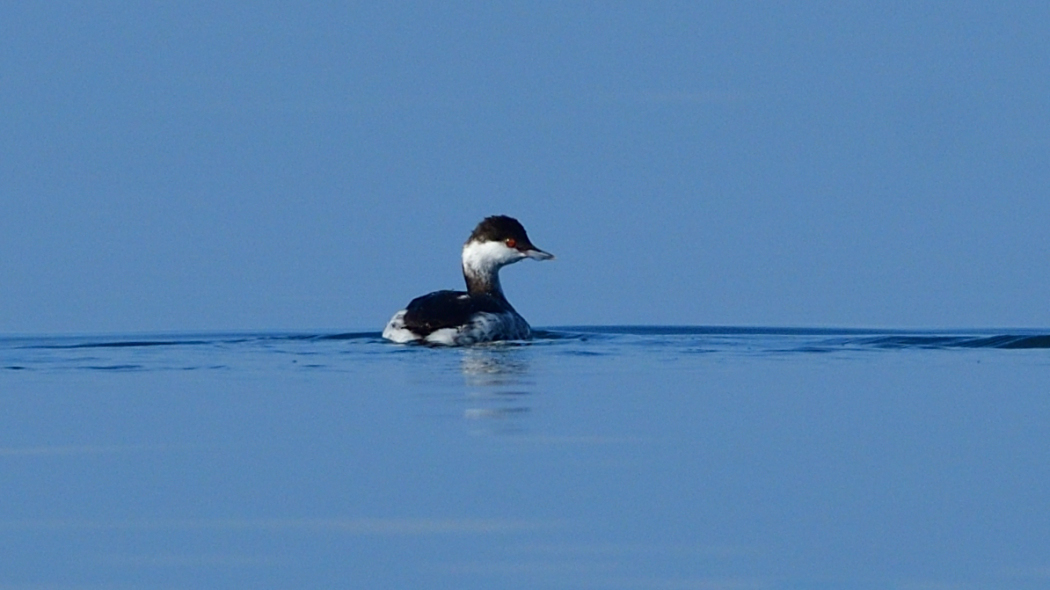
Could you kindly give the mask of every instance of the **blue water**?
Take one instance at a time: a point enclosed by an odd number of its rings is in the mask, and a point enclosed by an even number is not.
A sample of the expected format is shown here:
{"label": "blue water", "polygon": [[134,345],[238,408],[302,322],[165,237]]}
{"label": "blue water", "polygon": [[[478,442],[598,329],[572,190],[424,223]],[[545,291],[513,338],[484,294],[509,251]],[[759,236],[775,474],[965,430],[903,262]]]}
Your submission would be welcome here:
{"label": "blue water", "polygon": [[666,327],[570,327],[542,331],[534,342],[451,349],[390,345],[373,333],[146,335],[0,338],[0,588],[656,588],[660,589],[841,588],[1050,588],[1050,331],[1016,330],[944,332]]}

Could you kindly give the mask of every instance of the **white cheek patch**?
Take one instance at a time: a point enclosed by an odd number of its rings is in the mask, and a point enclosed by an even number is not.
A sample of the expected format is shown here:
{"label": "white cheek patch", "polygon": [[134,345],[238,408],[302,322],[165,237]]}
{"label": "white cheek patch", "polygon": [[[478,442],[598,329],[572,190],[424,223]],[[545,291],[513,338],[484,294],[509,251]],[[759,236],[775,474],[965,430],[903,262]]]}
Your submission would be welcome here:
{"label": "white cheek patch", "polygon": [[464,246],[462,256],[464,268],[475,274],[486,274],[494,272],[501,267],[518,261],[524,258],[524,255],[500,242],[470,242]]}

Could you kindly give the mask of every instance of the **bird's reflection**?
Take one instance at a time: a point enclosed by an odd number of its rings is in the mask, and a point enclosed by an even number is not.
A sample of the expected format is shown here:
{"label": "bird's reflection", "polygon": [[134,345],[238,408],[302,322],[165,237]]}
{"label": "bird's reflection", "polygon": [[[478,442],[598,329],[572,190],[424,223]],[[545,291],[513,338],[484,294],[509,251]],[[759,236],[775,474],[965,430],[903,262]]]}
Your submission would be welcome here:
{"label": "bird's reflection", "polygon": [[483,346],[464,349],[461,361],[461,369],[468,386],[483,387],[497,387],[526,385],[528,381],[529,365],[526,358],[522,355],[518,349],[499,346]]}
{"label": "bird's reflection", "polygon": [[533,381],[530,374],[530,366],[524,350],[520,347],[500,346],[496,345],[466,348],[462,351],[461,369],[472,407],[466,408],[464,416],[471,419],[504,419],[522,416],[530,411],[528,399],[533,392]]}

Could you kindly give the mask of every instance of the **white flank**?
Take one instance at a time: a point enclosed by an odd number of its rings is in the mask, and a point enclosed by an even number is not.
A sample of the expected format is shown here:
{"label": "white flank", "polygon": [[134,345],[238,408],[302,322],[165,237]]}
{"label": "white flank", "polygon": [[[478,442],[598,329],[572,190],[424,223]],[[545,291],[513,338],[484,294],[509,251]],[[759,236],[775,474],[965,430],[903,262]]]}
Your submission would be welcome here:
{"label": "white flank", "polygon": [[419,340],[419,336],[408,329],[404,327],[404,317],[407,310],[401,310],[394,315],[384,329],[382,335],[383,338],[390,340],[396,343],[405,343]]}

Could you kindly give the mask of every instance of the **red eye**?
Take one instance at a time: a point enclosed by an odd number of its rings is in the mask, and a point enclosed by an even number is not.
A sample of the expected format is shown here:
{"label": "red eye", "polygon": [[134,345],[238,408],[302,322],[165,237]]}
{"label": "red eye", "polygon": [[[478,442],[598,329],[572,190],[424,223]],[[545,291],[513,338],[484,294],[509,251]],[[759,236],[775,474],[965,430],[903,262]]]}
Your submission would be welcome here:
{"label": "red eye", "polygon": [[516,240],[512,238],[508,238],[507,240],[506,238],[505,244],[510,248],[515,248],[516,244]]}

